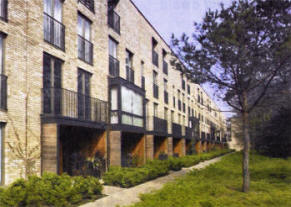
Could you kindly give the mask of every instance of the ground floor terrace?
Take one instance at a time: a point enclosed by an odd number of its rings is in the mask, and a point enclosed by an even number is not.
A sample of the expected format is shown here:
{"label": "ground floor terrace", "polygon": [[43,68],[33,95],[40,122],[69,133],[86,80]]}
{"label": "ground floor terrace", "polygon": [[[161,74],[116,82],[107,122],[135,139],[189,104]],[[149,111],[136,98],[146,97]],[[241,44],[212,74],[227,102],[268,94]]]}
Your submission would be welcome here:
{"label": "ground floor terrace", "polygon": [[101,125],[96,127],[96,125],[89,126],[75,125],[72,123],[57,123],[42,123],[41,172],[54,172],[59,174],[66,173],[70,175],[91,175],[100,177],[106,170],[110,166],[121,166],[125,167],[138,166],[144,164],[147,160],[158,159],[166,159],[170,156],[180,157],[189,154],[206,152],[216,148],[223,148],[226,144],[207,140],[202,140],[185,137],[170,136],[151,133],[144,131],[110,129],[110,127]]}

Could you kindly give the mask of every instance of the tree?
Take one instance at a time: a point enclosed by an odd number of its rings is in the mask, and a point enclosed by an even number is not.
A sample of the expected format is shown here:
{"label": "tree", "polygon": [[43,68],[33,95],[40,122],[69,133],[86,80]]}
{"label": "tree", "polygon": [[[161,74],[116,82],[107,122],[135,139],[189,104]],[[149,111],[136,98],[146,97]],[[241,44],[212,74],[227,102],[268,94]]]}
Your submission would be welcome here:
{"label": "tree", "polygon": [[179,40],[173,36],[172,41],[172,47],[175,54],[181,61],[180,62],[174,59],[170,63],[183,72],[191,79],[198,84],[208,83],[216,89],[221,94],[221,98],[238,113],[242,116],[243,135],[244,139],[243,160],[243,191],[248,193],[250,184],[249,163],[250,135],[249,132],[249,115],[262,101],[271,85],[284,79],[284,76],[290,76],[291,40],[291,4],[290,0],[236,0],[226,9],[222,3],[220,10],[213,11],[209,10],[206,14],[201,24],[194,23],[196,30],[192,38],[184,34]]}

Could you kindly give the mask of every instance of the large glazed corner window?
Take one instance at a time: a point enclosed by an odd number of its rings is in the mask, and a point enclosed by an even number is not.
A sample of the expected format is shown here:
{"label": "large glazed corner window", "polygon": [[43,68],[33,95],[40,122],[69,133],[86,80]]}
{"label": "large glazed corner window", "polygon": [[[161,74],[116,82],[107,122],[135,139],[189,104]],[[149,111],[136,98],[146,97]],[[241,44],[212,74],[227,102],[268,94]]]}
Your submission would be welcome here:
{"label": "large glazed corner window", "polygon": [[62,23],[62,9],[63,5],[62,4],[62,0],[44,0],[44,40],[58,48],[64,50],[65,48],[65,27]]}
{"label": "large glazed corner window", "polygon": [[8,76],[4,75],[4,44],[6,35],[0,33],[0,109],[7,110],[7,77]]}
{"label": "large glazed corner window", "polygon": [[5,21],[7,21],[7,10],[8,0],[0,0],[0,18]]}
{"label": "large glazed corner window", "polygon": [[121,105],[122,115],[121,119],[123,124],[135,126],[142,127],[144,126],[143,121],[143,97],[139,94],[130,89],[123,86],[121,88]]}
{"label": "large glazed corner window", "polygon": [[80,59],[92,65],[93,63],[93,45],[91,42],[91,21],[81,14],[79,12],[78,17],[78,55],[79,59]]}
{"label": "large glazed corner window", "polygon": [[0,123],[0,185],[3,184],[3,170],[4,172],[3,165],[4,161],[3,157],[4,153],[4,144],[3,140],[4,130],[4,123]]}

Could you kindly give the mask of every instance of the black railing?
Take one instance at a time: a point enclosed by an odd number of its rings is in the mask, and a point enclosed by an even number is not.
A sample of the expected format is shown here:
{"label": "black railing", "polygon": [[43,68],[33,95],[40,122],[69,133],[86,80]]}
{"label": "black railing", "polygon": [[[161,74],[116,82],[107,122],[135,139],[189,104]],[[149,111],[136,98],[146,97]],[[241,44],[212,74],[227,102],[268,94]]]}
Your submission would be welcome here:
{"label": "black railing", "polygon": [[7,21],[7,9],[8,1],[6,0],[1,0],[0,3],[0,18],[6,21]]}
{"label": "black railing", "polygon": [[154,84],[153,85],[153,93],[155,98],[159,98],[159,89],[158,85]]}
{"label": "black railing", "polygon": [[65,48],[65,26],[60,22],[55,19],[46,13],[44,13],[44,40],[58,48],[59,48],[62,50],[66,49]]}
{"label": "black railing", "polygon": [[163,72],[166,74],[168,74],[168,63],[163,60]]}
{"label": "black railing", "polygon": [[115,31],[119,34],[120,34],[120,17],[115,11],[111,9],[111,10],[108,11],[108,25]]}
{"label": "black railing", "polygon": [[0,109],[7,110],[7,76],[6,76],[2,74],[0,76],[0,99],[1,97],[0,102]]}
{"label": "black railing", "polygon": [[192,135],[193,129],[189,127],[186,127],[185,130],[185,132],[186,130],[185,135],[187,139],[192,139]]}
{"label": "black railing", "polygon": [[154,130],[155,132],[168,133],[168,125],[167,120],[162,119],[155,117],[154,118]]}
{"label": "black railing", "polygon": [[102,123],[107,121],[107,115],[108,107],[107,102],[102,101],[98,99],[79,93],[64,89],[60,88],[46,88],[42,90],[42,98],[43,114],[47,116],[70,118],[85,121],[89,121]]}
{"label": "black railing", "polygon": [[169,101],[168,95],[168,92],[166,91],[164,91],[164,101],[167,105]]}
{"label": "black railing", "polygon": [[126,80],[127,80],[132,83],[134,83],[134,70],[127,66],[126,67]]}
{"label": "black railing", "polygon": [[145,78],[146,77],[142,76],[141,83],[142,88],[145,89]]}
{"label": "black railing", "polygon": [[172,133],[173,137],[181,137],[182,135],[182,129],[181,125],[174,123],[172,123]]}
{"label": "black railing", "polygon": [[155,66],[159,67],[158,61],[159,63],[159,58],[158,53],[156,53],[153,49],[152,54],[152,61]]}
{"label": "black railing", "polygon": [[83,37],[79,35],[78,36],[78,57],[82,60],[92,65],[93,63],[93,44],[89,41],[87,40]]}
{"label": "black railing", "polygon": [[91,11],[94,13],[94,0],[77,0],[80,2],[85,6]]}
{"label": "black railing", "polygon": [[119,66],[120,68],[119,60],[110,55],[109,56],[109,73],[110,75],[115,77],[119,77]]}

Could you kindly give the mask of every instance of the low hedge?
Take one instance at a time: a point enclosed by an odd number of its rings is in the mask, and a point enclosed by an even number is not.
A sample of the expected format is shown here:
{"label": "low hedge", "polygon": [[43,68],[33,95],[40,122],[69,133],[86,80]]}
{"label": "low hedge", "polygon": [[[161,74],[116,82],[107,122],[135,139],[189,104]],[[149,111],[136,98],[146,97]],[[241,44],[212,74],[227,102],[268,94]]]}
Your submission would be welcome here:
{"label": "low hedge", "polygon": [[65,174],[60,176],[52,173],[45,173],[42,177],[32,176],[25,180],[23,179],[19,179],[6,188],[0,190],[0,207],[41,207],[45,206],[64,207],[73,206],[85,200],[89,200],[94,199],[101,195],[102,189],[103,188],[98,179],[93,177],[87,177],[87,178],[76,176],[78,177],[71,177]]}
{"label": "low hedge", "polygon": [[211,159],[218,156],[231,152],[229,149],[217,150],[202,154],[198,155],[189,155],[182,157],[177,158],[171,157],[167,160],[156,160],[148,161],[144,166],[132,168],[128,167],[111,167],[108,172],[104,173],[103,180],[106,185],[110,185],[128,188],[145,182],[146,181],[168,174],[170,170],[178,171],[183,167],[189,167],[197,164],[202,161]]}

